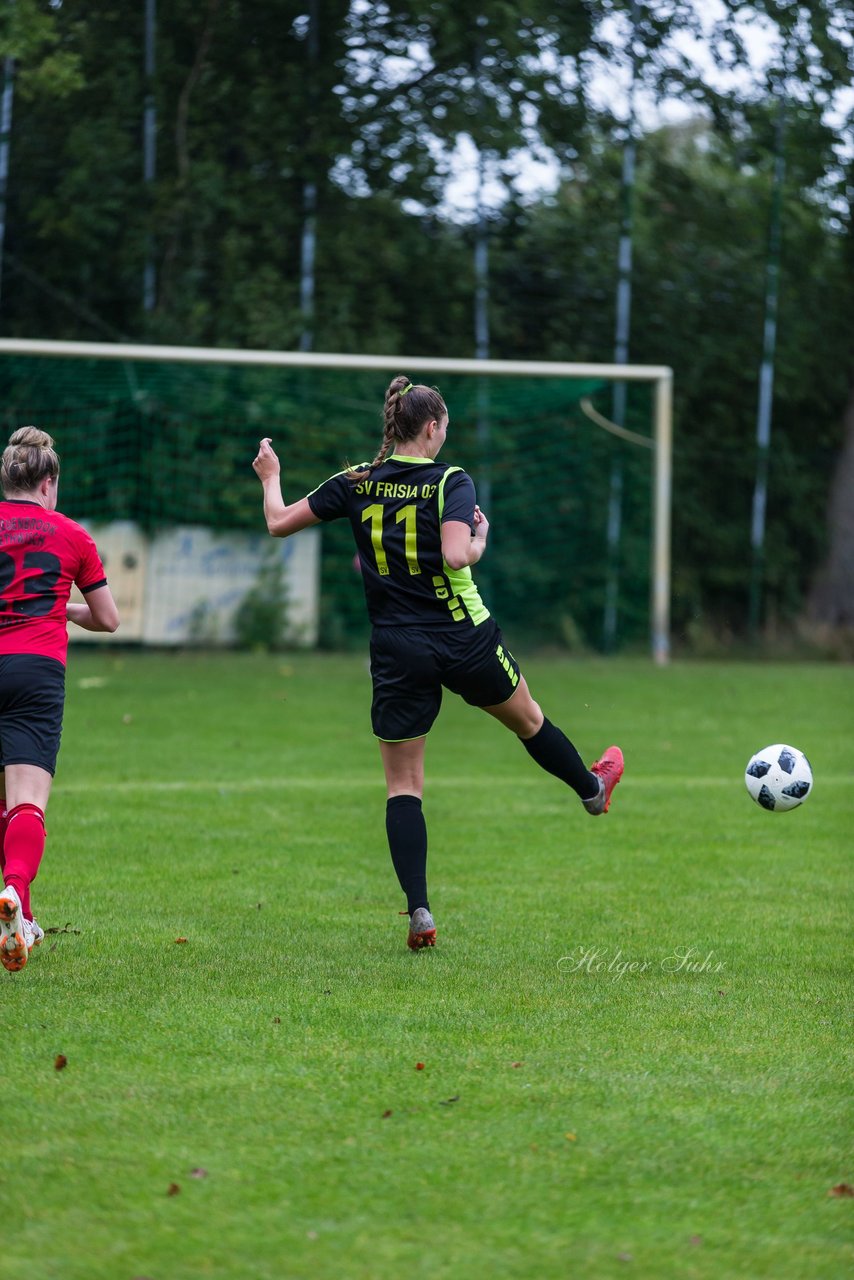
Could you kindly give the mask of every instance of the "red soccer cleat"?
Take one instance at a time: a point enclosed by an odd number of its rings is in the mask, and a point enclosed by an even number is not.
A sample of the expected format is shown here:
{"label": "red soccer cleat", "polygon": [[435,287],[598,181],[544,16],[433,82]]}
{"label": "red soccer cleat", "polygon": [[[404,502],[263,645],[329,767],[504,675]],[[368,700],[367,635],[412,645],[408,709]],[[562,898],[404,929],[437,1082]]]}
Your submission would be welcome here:
{"label": "red soccer cleat", "polygon": [[426,908],[416,908],[410,919],[407,944],[410,949],[415,950],[435,946],[437,931],[432,916]]}
{"label": "red soccer cleat", "polygon": [[599,795],[583,803],[588,812],[596,816],[608,811],[613,791],[624,771],[624,756],[619,746],[610,746],[591,767],[591,772],[600,779],[600,790]]}

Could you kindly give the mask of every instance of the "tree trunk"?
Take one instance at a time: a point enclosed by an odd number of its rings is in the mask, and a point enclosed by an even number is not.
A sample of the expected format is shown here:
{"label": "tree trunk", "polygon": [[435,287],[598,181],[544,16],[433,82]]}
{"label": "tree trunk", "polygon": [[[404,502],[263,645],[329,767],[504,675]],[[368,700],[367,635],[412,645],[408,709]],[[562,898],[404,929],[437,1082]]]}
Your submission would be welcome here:
{"label": "tree trunk", "polygon": [[808,603],[808,616],[811,623],[830,628],[854,628],[854,384],[852,384],[844,415],[844,441],[831,488],[828,512],[830,543],[827,561],[815,580]]}
{"label": "tree trunk", "polygon": [[166,311],[170,303],[182,232],[190,207],[189,181],[190,173],[189,128],[189,110],[192,93],[202,76],[212,40],[214,24],[221,0],[208,0],[208,9],[193,64],[179,95],[176,113],[175,132],[176,165],[175,198],[172,214],[172,231],[163,256],[161,271],[161,288],[158,309]]}

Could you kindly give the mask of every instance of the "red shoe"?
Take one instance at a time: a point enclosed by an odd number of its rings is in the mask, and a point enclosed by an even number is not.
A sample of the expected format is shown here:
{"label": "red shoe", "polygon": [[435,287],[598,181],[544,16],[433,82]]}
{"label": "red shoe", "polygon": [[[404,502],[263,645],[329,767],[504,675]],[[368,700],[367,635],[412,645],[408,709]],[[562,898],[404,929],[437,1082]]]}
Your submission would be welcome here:
{"label": "red shoe", "polygon": [[426,908],[417,908],[412,914],[409,925],[407,944],[410,949],[415,950],[435,946],[437,931],[432,916]]}
{"label": "red shoe", "polygon": [[600,790],[597,796],[582,802],[589,813],[595,816],[607,812],[609,808],[613,791],[624,771],[624,758],[621,749],[611,745],[591,767],[591,772],[600,778]]}

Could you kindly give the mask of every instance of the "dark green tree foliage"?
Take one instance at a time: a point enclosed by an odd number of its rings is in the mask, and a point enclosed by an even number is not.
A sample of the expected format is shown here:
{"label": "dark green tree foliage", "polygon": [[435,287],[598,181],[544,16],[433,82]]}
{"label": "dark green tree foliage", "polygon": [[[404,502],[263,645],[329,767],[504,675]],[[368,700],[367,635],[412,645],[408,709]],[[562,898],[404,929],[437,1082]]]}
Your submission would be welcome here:
{"label": "dark green tree foliage", "polygon": [[[51,13],[51,5],[28,3],[22,12],[38,10],[41,24],[50,13],[54,58],[62,56],[67,70],[57,95],[49,79],[41,75],[41,52],[15,31],[22,14],[19,6],[4,6],[11,23],[11,52],[18,60],[4,263],[3,332],[8,333],[114,335],[124,326],[141,261],[141,242],[134,232],[138,200],[140,81],[138,69],[139,47],[118,6],[109,6],[96,18],[97,6],[67,6]],[[90,78],[93,64],[99,73]]]}
{"label": "dark green tree foliage", "polygon": [[[770,169],[741,162],[737,146],[702,127],[664,130],[645,139],[638,177],[635,292],[642,305],[633,330],[632,359],[641,363],[669,363],[675,368],[676,422],[674,509],[675,583],[674,618],[683,635],[739,633],[745,613],[751,498],[755,461],[756,380],[761,346],[766,238],[765,212],[770,206]],[[796,614],[825,539],[823,512],[847,388],[850,330],[844,319],[852,290],[843,261],[844,237],[828,232],[826,210],[790,189],[786,201],[768,532],[767,592],[770,615],[790,618]],[[504,341],[503,323],[512,324],[512,343],[519,355],[560,359],[601,359],[610,337],[610,273],[603,246],[616,237],[619,156],[604,153],[597,168],[562,187],[552,205],[516,215],[500,243],[495,273],[502,293],[514,296],[517,306],[496,323],[497,341]]]}
{"label": "dark green tree foliage", "polygon": [[[318,185],[314,349],[472,355],[472,229],[437,216],[449,151],[464,132],[501,167],[523,144],[548,145],[564,164],[560,190],[531,204],[512,196],[493,220],[490,345],[495,356],[609,361],[612,353],[623,107],[592,109],[589,86],[624,53],[630,0],[555,5],[548,0],[486,0],[472,9],[446,0],[352,4],[347,0],[179,0],[157,6],[157,179],[143,184],[143,5],[18,0],[1,17],[0,50],[17,58],[0,329],[5,334],[294,349],[301,334],[299,269],[305,183]],[[739,633],[745,617],[756,404],[775,130],[780,97],[785,101],[786,176],[767,544],[767,616],[796,615],[811,575],[827,553],[826,503],[850,384],[851,214],[839,144],[852,123],[827,125],[832,92],[850,78],[851,0],[755,4],[783,34],[780,57],[753,92],[722,92],[668,43],[673,31],[698,29],[696,4],[638,4],[639,76],[649,92],[698,103],[698,122],[640,138],[635,217],[632,361],[672,364],[676,387],[675,618],[682,635]],[[211,371],[201,404],[195,386],[135,389],[126,370],[131,413],[169,427],[181,445],[129,454],[106,495],[94,468],[78,481],[105,509],[118,511],[141,478],[186,494],[187,517],[245,523],[258,518],[244,441],[296,416],[290,464],[306,487],[372,443],[382,377],[325,400],[308,379],[300,390],[254,389],[250,375]],[[522,403],[518,422],[502,421],[502,447],[516,447],[496,461],[496,537],[518,570],[507,582],[531,581],[530,549],[541,535],[536,504],[524,502],[534,422]],[[604,520],[597,465],[582,476],[572,463],[556,506],[559,521],[589,520],[590,542],[566,599],[554,592],[553,636],[586,624],[577,599],[587,596],[594,636],[598,589],[584,566],[599,556]],[[625,543],[625,633],[641,635],[645,623],[646,546]],[[736,22],[748,6],[727,0],[710,50],[722,67],[747,61]],[[115,391],[105,387],[88,425],[90,443],[110,441]],[[626,501],[646,504],[649,457],[620,444],[637,482]],[[143,267],[153,242],[158,305],[142,308]],[[39,383],[26,381],[6,394],[6,406],[38,408]],[[336,575],[347,565],[346,530],[327,537]],[[603,445],[596,428],[574,417],[570,433],[587,432],[591,459]],[[647,430],[649,404],[632,397],[629,426]],[[525,611],[511,584],[499,604]],[[308,40],[314,14],[318,47]]]}
{"label": "dark green tree foliage", "polygon": [[357,55],[362,92],[347,98],[346,109],[361,129],[353,160],[361,177],[372,186],[394,186],[421,199],[431,192],[439,198],[445,170],[435,151],[424,143],[429,136],[451,147],[461,133],[469,134],[478,146],[504,157],[532,139],[531,121],[536,119],[539,139],[566,157],[576,154],[572,140],[581,131],[586,119],[581,88],[580,57],[593,39],[593,7],[581,4],[556,5],[547,0],[528,0],[523,6],[502,0],[482,0],[474,6],[446,3],[401,3],[397,0],[382,0],[376,4],[359,6],[350,46]]}
{"label": "dark green tree foliage", "polygon": [[[531,111],[540,116],[545,137],[563,150],[582,124],[578,92],[568,90],[542,48],[575,58],[590,34],[590,16],[579,6],[573,18],[553,16],[550,4],[530,3],[521,15],[507,3],[484,0],[481,25],[451,4],[350,6],[349,0],[315,0],[319,51],[310,56],[306,6],[284,0],[209,0],[202,5],[176,0],[158,12],[155,89],[158,125],[157,180],[146,188],[142,182],[143,6],[64,4],[51,17],[59,36],[79,60],[82,78],[59,115],[48,95],[23,103],[16,117],[10,190],[9,261],[17,284],[2,313],[4,332],[86,336],[120,335],[204,344],[294,347],[300,331],[298,270],[304,182],[312,178],[318,185],[317,347],[331,349],[388,341],[405,348],[413,282],[425,261],[443,267],[441,248],[453,238],[404,211],[400,202],[408,196],[428,211],[439,197],[446,167],[441,148],[465,129],[502,156],[529,140]],[[457,290],[459,327],[451,338],[446,320],[436,330],[458,351],[470,345],[467,280],[459,253],[442,275],[446,292]],[[409,284],[374,330],[371,315],[375,292],[386,289],[397,259],[406,263]],[[152,315],[142,313],[142,269],[149,235],[154,240],[159,299]],[[406,249],[376,255],[376,222],[384,232],[381,243]],[[367,294],[362,281],[365,265],[374,266]],[[359,251],[374,233],[366,264]]]}
{"label": "dark green tree foliage", "polygon": [[79,51],[66,39],[55,5],[46,5],[37,0],[15,0],[14,4],[5,5],[0,16],[0,59],[13,58],[17,63],[17,89],[25,101],[42,96],[58,104],[71,92],[80,88],[82,83]]}

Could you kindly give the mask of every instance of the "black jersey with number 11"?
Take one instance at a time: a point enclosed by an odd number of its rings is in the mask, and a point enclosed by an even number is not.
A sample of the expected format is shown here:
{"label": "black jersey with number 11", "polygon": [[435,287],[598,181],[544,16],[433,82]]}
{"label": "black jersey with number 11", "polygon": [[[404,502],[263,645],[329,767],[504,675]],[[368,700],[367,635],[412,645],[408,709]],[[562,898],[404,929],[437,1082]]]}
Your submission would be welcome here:
{"label": "black jersey with number 11", "polygon": [[441,523],[451,520],[466,523],[474,531],[475,488],[471,479],[462,469],[426,459],[394,454],[373,470],[358,468],[359,478],[353,481],[345,471],[330,478],[307,496],[310,508],[323,522],[345,517],[350,520],[359,555],[369,616],[374,625],[431,627],[451,629],[478,625],[490,616],[481,600],[468,567],[452,571],[443,560],[441,544]]}

